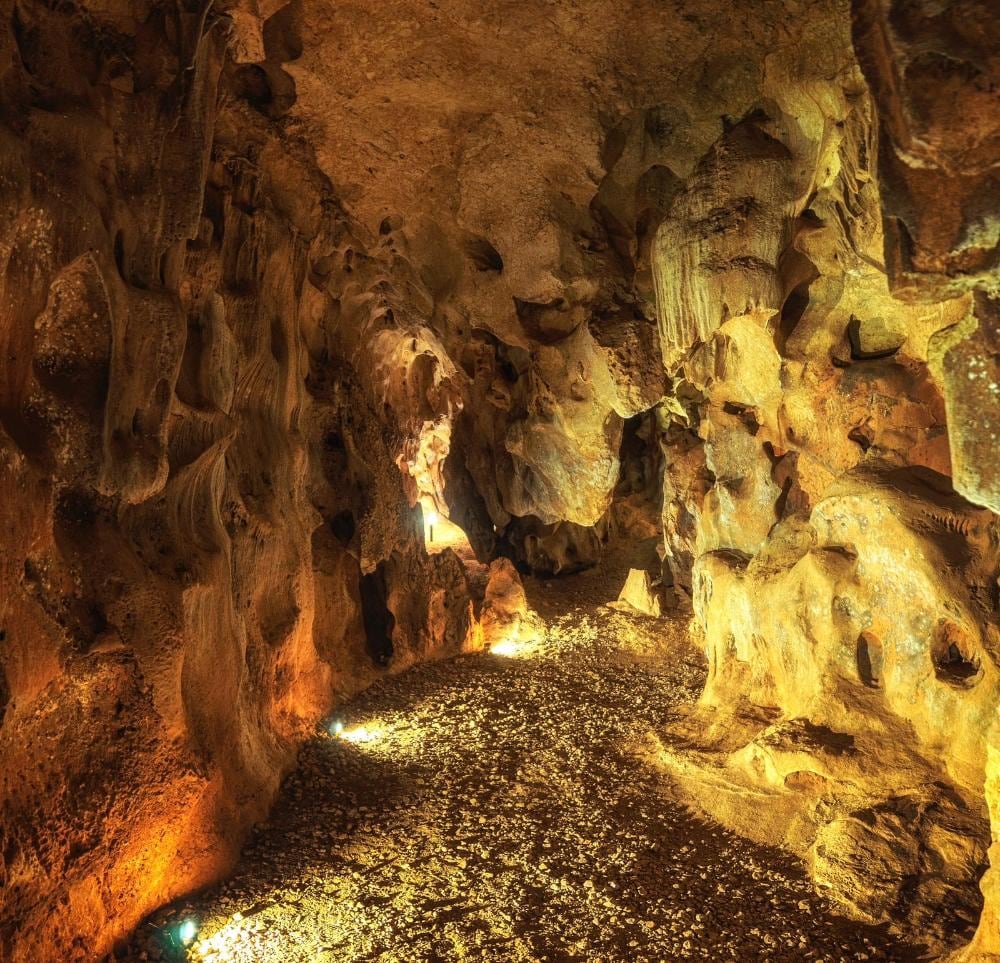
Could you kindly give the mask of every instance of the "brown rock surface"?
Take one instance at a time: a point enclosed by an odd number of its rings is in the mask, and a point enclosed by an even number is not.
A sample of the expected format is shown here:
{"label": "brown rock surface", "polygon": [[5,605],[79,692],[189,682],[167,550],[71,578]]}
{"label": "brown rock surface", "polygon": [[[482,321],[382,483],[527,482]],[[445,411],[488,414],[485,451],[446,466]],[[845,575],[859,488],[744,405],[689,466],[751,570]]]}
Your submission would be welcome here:
{"label": "brown rock surface", "polygon": [[490,565],[488,579],[485,589],[481,620],[485,647],[489,648],[516,640],[529,617],[528,607],[523,584],[513,564],[507,558],[498,558]]}
{"label": "brown rock surface", "polygon": [[[657,727],[654,756],[689,801],[738,829],[795,850],[830,897],[856,918],[924,929],[937,953],[958,947],[975,925],[991,826],[994,867],[983,879],[986,907],[969,959],[998,954],[998,548],[1000,395],[996,18],[985,0],[757,0],[736,6],[712,0],[559,0],[543,5],[504,0],[231,0],[215,2],[1,0],[0,64],[0,957],[17,961],[100,958],[152,909],[223,875],[316,725],[336,704],[390,672],[506,640],[528,620],[519,572],[561,576],[612,564],[663,575],[665,603],[686,615],[711,664],[703,698]],[[436,515],[446,519],[455,544],[426,545]]]}
{"label": "brown rock surface", "polygon": [[475,625],[462,566],[453,555],[426,558],[397,462],[427,423],[449,412],[450,368],[429,350],[396,350],[408,322],[395,323],[384,268],[392,258],[344,215],[305,146],[273,125],[278,96],[261,103],[259,87],[281,82],[280,60],[295,53],[299,27],[291,11],[272,10],[264,25],[265,68],[237,66],[261,53],[248,12],[166,12],[158,5],[76,8],[8,3],[4,19],[3,240],[0,249],[2,372],[0,384],[3,562],[0,572],[0,766],[0,957],[13,960],[96,958],[158,904],[217,877],[230,864],[250,823],[263,817],[301,741],[336,698],[424,657],[463,650]]}
{"label": "brown rock surface", "polygon": [[626,580],[617,600],[611,605],[630,611],[658,618],[662,613],[662,605],[659,592],[648,572],[638,569],[630,569]]}

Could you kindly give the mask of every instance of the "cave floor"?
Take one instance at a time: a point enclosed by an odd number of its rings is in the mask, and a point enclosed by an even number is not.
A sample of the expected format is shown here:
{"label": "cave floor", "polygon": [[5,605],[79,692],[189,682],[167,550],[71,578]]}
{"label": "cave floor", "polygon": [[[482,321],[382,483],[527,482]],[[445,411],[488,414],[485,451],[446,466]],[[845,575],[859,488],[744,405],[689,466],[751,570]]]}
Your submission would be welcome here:
{"label": "cave floor", "polygon": [[511,657],[484,654],[421,666],[378,684],[342,708],[346,738],[317,737],[308,745],[269,822],[254,835],[233,875],[224,883],[169,911],[140,933],[134,958],[161,958],[160,939],[182,920],[198,920],[199,931],[187,958],[216,961],[488,961],[841,960],[920,958],[880,929],[862,927],[838,917],[813,890],[796,860],[696,819],[669,799],[659,775],[635,754],[646,733],[699,693],[705,670],[686,644],[682,623],[625,615],[599,603],[611,590],[598,579],[529,584],[529,594],[546,627],[535,644]]}

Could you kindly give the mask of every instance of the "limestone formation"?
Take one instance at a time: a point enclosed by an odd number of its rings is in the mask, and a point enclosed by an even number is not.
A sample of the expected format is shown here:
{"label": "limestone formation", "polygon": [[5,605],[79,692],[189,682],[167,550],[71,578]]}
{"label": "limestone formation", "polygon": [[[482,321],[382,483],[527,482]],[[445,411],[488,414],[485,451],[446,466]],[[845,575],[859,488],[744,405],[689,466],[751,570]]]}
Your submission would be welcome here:
{"label": "limestone formation", "polygon": [[427,559],[398,462],[418,443],[427,423],[449,412],[450,368],[428,348],[382,347],[421,339],[421,328],[393,315],[394,289],[387,282],[391,254],[349,219],[303,143],[273,126],[281,62],[300,50],[299,11],[275,3],[262,29],[265,67],[239,65],[262,54],[247,11],[169,11],[157,4],[86,9],[9,3],[4,20],[2,319],[3,360],[0,450],[4,552],[0,591],[2,694],[0,829],[0,956],[15,961],[98,956],[157,905],[217,877],[231,863],[249,823],[262,818],[301,740],[337,699],[420,658],[462,651],[476,631],[463,565],[452,555]]}
{"label": "limestone formation", "polygon": [[[523,587],[592,570],[641,613],[644,639],[686,626],[710,666],[701,699],[646,722],[627,758],[692,806],[746,835],[790,849],[840,912],[973,960],[1000,957],[1000,524],[1000,180],[1000,34],[989,0],[678,1],[260,0],[0,0],[0,959],[16,962],[105,958],[150,912],[227,874],[253,825],[264,819],[300,748],[347,698],[405,668],[541,633]],[[450,533],[447,544],[430,542],[431,518]],[[619,628],[636,613],[602,613]]]}
{"label": "limestone formation", "polygon": [[[696,564],[695,619],[709,655],[709,680],[691,726],[706,726],[726,762],[717,775],[712,753],[681,760],[685,773],[705,765],[707,777],[776,799],[742,827],[764,839],[784,835],[812,859],[817,879],[858,914],[873,920],[894,916],[936,930],[940,904],[953,905],[967,918],[975,918],[977,904],[974,883],[984,866],[989,827],[979,796],[986,759],[985,734],[993,727],[998,695],[996,669],[987,655],[998,644],[990,594],[997,566],[992,513],[974,508],[947,491],[939,475],[873,466],[857,470],[837,481],[806,518],[790,518],[777,526],[766,547],[748,563],[723,553],[705,553]],[[892,820],[912,820],[919,811],[918,832],[894,830]],[[747,742],[736,751],[722,742],[742,731]],[[884,876],[871,876],[872,860],[885,864]],[[904,856],[899,837],[907,836],[915,850]],[[733,711],[737,717],[724,726],[720,719]]]}
{"label": "limestone formation", "polygon": [[654,617],[659,617],[662,613],[661,608],[660,593],[649,573],[640,569],[630,569],[625,583],[616,602],[611,605]]}
{"label": "limestone formation", "polygon": [[486,648],[516,640],[527,627],[529,615],[523,584],[513,564],[507,558],[499,558],[490,564],[488,581],[485,588],[481,622]]}

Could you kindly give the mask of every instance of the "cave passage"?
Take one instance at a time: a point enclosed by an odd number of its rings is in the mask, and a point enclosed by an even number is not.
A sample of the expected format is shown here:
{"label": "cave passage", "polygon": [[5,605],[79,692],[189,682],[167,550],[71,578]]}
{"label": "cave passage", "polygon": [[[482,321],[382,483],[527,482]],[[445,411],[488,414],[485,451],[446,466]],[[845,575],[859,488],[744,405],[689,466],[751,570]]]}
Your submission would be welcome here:
{"label": "cave passage", "polygon": [[931,960],[1000,963],[1000,97],[999,0],[0,0],[0,963],[361,963]]}
{"label": "cave passage", "polygon": [[[527,580],[542,630],[501,655],[486,653],[423,665],[380,682],[346,705],[306,747],[267,824],[257,830],[232,877],[201,896],[161,912],[136,935],[133,951],[144,958],[210,961],[482,961],[827,960],[917,959],[917,949],[896,943],[884,929],[863,926],[835,915],[793,858],[697,819],[669,798],[662,776],[643,759],[644,735],[696,698],[704,682],[704,665],[686,644],[684,620],[652,620],[608,608],[620,580],[591,572],[560,581]],[[181,931],[193,937],[185,950],[179,946]]]}

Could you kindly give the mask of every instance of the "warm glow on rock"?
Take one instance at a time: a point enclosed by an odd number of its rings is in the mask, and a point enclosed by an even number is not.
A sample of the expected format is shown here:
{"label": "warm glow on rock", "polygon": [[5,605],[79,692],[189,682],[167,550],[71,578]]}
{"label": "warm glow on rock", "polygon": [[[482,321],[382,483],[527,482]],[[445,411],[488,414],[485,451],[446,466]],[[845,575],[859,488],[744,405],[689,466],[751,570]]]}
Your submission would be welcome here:
{"label": "warm glow on rock", "polygon": [[363,726],[359,726],[345,729],[341,732],[339,738],[352,743],[367,743],[379,738],[382,733],[380,729]]}
{"label": "warm glow on rock", "polygon": [[[522,658],[538,654],[546,649],[547,639],[544,629],[533,615],[530,615],[508,627],[504,636],[490,646],[488,650],[490,654],[510,658]],[[558,651],[558,646],[552,650]]]}
{"label": "warm glow on rock", "polygon": [[427,550],[435,554],[449,548],[457,552],[461,557],[472,557],[472,552],[465,532],[448,518],[433,509],[424,509],[424,539]]}
{"label": "warm glow on rock", "polygon": [[[881,925],[933,959],[1000,959],[1000,130],[998,0],[495,0],[256,0],[6,0],[0,25],[0,949],[3,963],[105,960],[130,942],[128,959],[173,963],[217,938],[216,961],[530,963],[535,960],[908,959],[891,947],[799,945],[803,916],[766,889],[777,853],[720,895],[702,839],[682,854],[662,820],[663,794],[759,843],[780,844],[840,915]],[[238,862],[255,867],[257,899],[217,884]],[[329,872],[306,901],[294,887],[321,862]],[[771,942],[740,942],[754,916]],[[312,912],[318,926],[311,943],[298,922]]]}
{"label": "warm glow on rock", "polygon": [[519,653],[523,654],[523,648],[514,640],[510,639],[499,642],[492,646],[489,650],[491,654],[506,657],[516,657]]}

